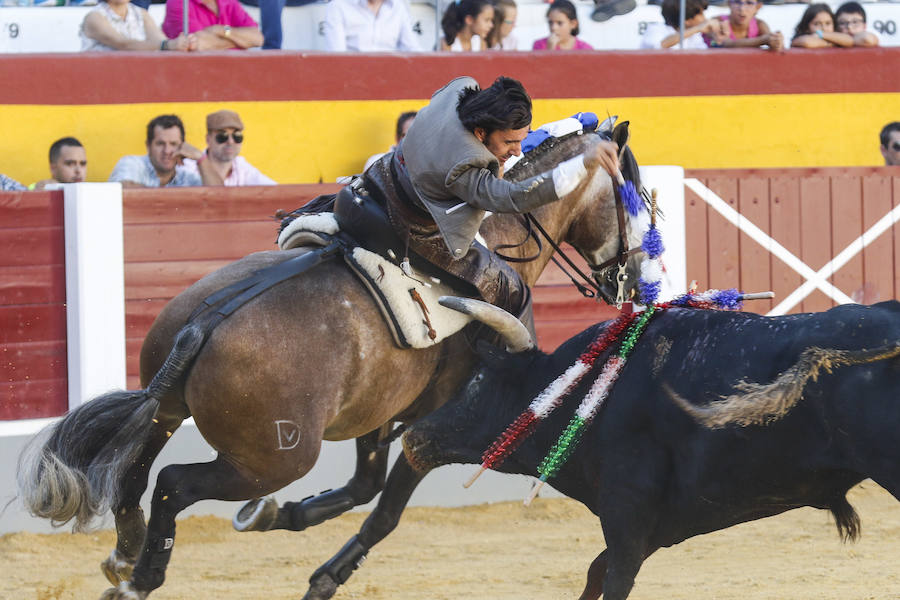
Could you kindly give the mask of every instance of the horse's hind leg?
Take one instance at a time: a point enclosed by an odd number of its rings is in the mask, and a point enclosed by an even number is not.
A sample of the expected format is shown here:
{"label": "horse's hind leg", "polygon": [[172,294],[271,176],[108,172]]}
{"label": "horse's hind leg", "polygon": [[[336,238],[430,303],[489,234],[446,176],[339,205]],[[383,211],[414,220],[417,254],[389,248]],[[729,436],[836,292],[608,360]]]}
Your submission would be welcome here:
{"label": "horse's hind leg", "polygon": [[387,468],[389,445],[380,445],[390,434],[390,423],[356,439],[357,462],[354,474],[344,487],[325,491],[297,502],[287,502],[279,508],[273,498],[258,499],[252,500],[239,509],[233,520],[234,527],[239,531],[263,531],[277,529],[300,531],[340,515],[356,506],[368,503],[383,489]]}
{"label": "horse's hind leg", "polygon": [[120,488],[119,499],[113,509],[117,534],[117,545],[110,555],[101,565],[101,570],[113,586],[129,579],[145,538],[146,528],[143,511],[140,506],[140,499],[147,487],[150,469],[155,459],[173,433],[180,425],[182,421],[181,417],[164,420],[159,413],[154,421],[144,449],[136,461],[124,474],[119,484]]}
{"label": "horse's hind leg", "polygon": [[429,471],[414,471],[405,456],[401,454],[395,463],[376,507],[364,522],[358,534],[352,537],[337,554],[316,570],[310,578],[310,586],[303,600],[326,600],[334,595],[338,586],[346,582],[352,573],[360,564],[370,549],[395,529],[414,490]]}
{"label": "horse's hind leg", "polygon": [[212,462],[167,466],[160,472],[152,500],[150,517],[144,542],[130,579],[107,591],[101,596],[101,600],[142,600],[153,590],[162,585],[175,540],[175,517],[182,510],[200,500],[213,499],[234,501],[248,498],[260,493],[259,483],[256,479],[244,475],[221,456]]}

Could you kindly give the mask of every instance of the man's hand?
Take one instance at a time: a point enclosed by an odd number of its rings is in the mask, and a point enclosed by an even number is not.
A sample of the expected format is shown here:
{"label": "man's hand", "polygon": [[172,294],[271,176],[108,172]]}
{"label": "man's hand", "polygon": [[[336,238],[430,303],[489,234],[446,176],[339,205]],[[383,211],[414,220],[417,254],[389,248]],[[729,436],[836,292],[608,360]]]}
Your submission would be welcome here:
{"label": "man's hand", "polygon": [[179,165],[183,165],[183,159],[187,158],[198,161],[203,157],[203,152],[187,142],[183,142],[178,152],[178,156],[177,161]]}
{"label": "man's hand", "polygon": [[589,171],[593,170],[599,167],[603,168],[611,177],[616,178],[619,174],[618,146],[613,142],[604,140],[599,142],[585,151],[583,160],[585,168]]}

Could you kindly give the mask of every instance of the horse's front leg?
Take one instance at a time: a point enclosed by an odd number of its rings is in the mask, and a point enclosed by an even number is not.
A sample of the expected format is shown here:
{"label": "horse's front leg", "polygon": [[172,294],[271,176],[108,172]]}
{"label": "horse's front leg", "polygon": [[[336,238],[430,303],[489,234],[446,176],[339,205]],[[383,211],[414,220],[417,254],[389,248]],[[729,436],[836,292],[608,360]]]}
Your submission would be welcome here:
{"label": "horse's front leg", "polygon": [[352,537],[338,553],[316,570],[310,578],[310,586],[303,600],[324,600],[332,597],[339,586],[346,582],[352,573],[360,564],[370,549],[395,529],[414,490],[430,470],[416,471],[409,464],[404,454],[401,454],[395,463],[376,507],[364,522],[358,534]]}
{"label": "horse's front leg", "polygon": [[378,429],[356,439],[357,462],[354,474],[344,487],[325,491],[297,502],[286,502],[280,508],[272,497],[251,500],[241,507],[234,516],[233,525],[237,531],[264,531],[276,529],[300,531],[338,516],[355,507],[369,502],[383,489],[387,470],[389,444],[381,444],[389,437],[391,424],[389,423]]}

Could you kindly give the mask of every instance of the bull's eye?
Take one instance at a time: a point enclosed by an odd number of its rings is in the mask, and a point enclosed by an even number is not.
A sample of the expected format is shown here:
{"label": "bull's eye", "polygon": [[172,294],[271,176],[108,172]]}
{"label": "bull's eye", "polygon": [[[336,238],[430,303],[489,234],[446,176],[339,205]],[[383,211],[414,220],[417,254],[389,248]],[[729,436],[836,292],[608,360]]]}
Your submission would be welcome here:
{"label": "bull's eye", "polygon": [[484,374],[482,373],[477,373],[473,379],[473,383],[480,383],[484,378]]}

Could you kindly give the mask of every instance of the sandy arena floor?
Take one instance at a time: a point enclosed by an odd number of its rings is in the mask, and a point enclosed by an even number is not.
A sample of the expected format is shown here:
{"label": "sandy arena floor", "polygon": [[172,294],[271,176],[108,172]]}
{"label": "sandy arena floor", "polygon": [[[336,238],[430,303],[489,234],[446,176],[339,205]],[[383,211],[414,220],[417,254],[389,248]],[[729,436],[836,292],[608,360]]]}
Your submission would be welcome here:
{"label": "sandy arena floor", "polygon": [[[604,548],[599,521],[578,503],[565,499],[538,499],[529,509],[512,502],[455,509],[411,508],[394,534],[371,552],[365,564],[338,593],[337,599],[398,600],[503,600],[578,598],[589,562]],[[828,512],[804,509],[689,540],[675,547],[659,551],[645,563],[630,599],[786,600],[790,599],[879,600],[900,598],[900,505],[878,486],[868,483],[851,491],[850,499],[862,518],[862,539],[856,544],[841,545]],[[365,515],[354,512],[305,532],[235,533],[227,521],[211,517],[192,517],[179,522],[176,546],[165,585],[150,597],[157,599],[301,599],[309,575],[356,532]],[[97,567],[114,545],[114,532],[105,530],[90,534],[11,534],[0,537],[0,598],[45,600],[92,599],[108,586]]]}

